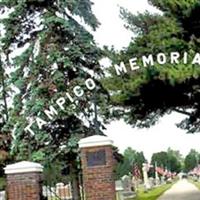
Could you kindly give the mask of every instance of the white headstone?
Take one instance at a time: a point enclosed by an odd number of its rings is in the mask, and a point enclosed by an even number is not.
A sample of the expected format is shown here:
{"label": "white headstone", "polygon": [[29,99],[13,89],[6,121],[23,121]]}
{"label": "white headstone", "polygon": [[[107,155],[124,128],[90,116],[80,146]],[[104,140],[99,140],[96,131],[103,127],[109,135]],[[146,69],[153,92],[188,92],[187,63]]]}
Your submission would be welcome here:
{"label": "white headstone", "polygon": [[123,187],[125,191],[131,191],[132,185],[131,177],[130,177],[127,175],[126,175],[122,177],[122,181]]}

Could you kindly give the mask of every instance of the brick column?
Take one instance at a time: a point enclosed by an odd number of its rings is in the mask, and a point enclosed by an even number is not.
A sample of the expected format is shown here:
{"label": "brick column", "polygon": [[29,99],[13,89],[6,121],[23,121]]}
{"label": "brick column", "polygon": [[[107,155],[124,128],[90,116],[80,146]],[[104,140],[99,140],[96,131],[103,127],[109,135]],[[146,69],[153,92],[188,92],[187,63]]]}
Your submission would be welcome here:
{"label": "brick column", "polygon": [[116,198],[115,188],[114,173],[114,168],[115,162],[114,162],[112,146],[113,142],[106,137],[102,136],[92,136],[87,138],[83,139],[79,142],[79,146],[81,150],[81,155],[83,175],[83,180],[85,195],[87,200],[115,200]]}
{"label": "brick column", "polygon": [[24,161],[18,163],[6,166],[5,171],[6,176],[7,174],[7,186],[6,191],[8,200],[41,200],[42,190],[42,178],[41,174],[44,168],[40,165],[41,164]]}

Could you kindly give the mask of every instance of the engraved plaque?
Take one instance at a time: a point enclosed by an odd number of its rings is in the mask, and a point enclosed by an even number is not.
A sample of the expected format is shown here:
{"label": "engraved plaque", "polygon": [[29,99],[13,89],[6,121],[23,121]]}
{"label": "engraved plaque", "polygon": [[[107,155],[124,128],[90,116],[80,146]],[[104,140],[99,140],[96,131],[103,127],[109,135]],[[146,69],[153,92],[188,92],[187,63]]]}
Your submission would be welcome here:
{"label": "engraved plaque", "polygon": [[87,166],[90,167],[99,166],[106,165],[106,154],[105,150],[98,150],[100,151],[92,152],[88,152],[86,153],[87,161]]}

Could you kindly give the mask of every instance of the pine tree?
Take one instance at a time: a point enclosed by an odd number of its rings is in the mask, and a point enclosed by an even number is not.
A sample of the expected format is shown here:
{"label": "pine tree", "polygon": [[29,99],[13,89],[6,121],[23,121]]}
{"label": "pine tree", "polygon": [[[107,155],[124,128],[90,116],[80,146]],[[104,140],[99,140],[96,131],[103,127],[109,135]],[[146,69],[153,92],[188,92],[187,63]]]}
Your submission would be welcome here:
{"label": "pine tree", "polygon": [[5,81],[6,74],[3,66],[1,62],[0,63],[0,103],[0,143],[0,173],[2,177],[3,175],[3,169],[8,162],[9,162],[10,158],[9,154],[11,141],[11,133],[3,130],[4,126],[8,120],[8,107],[7,103],[8,99],[8,94],[6,80]]}
{"label": "pine tree", "polygon": [[200,72],[199,64],[192,64],[191,61],[199,50],[199,41],[200,25],[198,13],[200,9],[200,3],[196,0],[183,0],[179,1],[169,0],[149,0],[150,3],[163,13],[154,14],[147,12],[135,15],[122,8],[121,11],[121,16],[125,23],[126,28],[133,32],[133,38],[128,47],[117,53],[112,51],[107,55],[111,56],[113,63],[118,65],[122,60],[127,67],[131,58],[138,57],[138,65],[142,66],[142,56],[147,56],[152,54],[155,60],[157,53],[165,53],[169,59],[170,52],[179,52],[181,56],[187,51],[189,60],[186,65],[183,61],[172,65],[168,59],[166,64],[160,65],[156,60],[152,66],[142,67],[138,71],[127,69],[128,73],[122,74],[121,76],[117,75],[113,67],[109,70],[113,78],[108,78],[103,81],[108,90],[112,92],[112,104],[115,108],[112,114],[113,117],[122,117],[130,124],[134,126],[144,127],[148,127],[155,124],[159,118],[165,114],[174,111],[187,115],[186,119],[179,123],[179,127],[193,133],[200,130],[199,124],[200,118],[199,92]]}
{"label": "pine tree", "polygon": [[[91,35],[85,27],[89,29],[96,30],[99,23],[93,14],[91,9],[92,3],[88,0],[24,0],[20,1],[6,0],[0,1],[1,12],[9,12],[9,15],[0,21],[4,25],[5,33],[1,38],[2,48],[2,53],[6,58],[5,64],[13,69],[8,78],[10,88],[15,89],[15,93],[12,99],[12,106],[9,112],[9,120],[5,126],[7,130],[12,130],[14,137],[12,143],[12,154],[15,155],[17,160],[27,159],[35,161],[40,161],[47,165],[57,160],[62,161],[64,168],[68,168],[73,181],[74,195],[74,199],[79,199],[78,178],[78,152],[77,143],[80,138],[95,134],[93,119],[94,112],[93,105],[94,93],[100,94],[103,90],[98,80],[102,73],[100,69],[98,61],[103,53],[96,46]],[[98,96],[98,103],[106,98]]]}

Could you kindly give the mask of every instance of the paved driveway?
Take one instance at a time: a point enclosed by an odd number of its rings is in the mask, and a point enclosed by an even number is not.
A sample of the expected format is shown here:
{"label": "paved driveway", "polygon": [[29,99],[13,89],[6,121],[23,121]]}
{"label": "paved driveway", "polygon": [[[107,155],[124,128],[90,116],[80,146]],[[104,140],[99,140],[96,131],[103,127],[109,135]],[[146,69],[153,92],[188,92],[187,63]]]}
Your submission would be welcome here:
{"label": "paved driveway", "polygon": [[184,179],[179,181],[174,185],[173,184],[172,188],[165,192],[158,200],[200,200],[200,191],[192,184],[187,181],[187,180]]}

